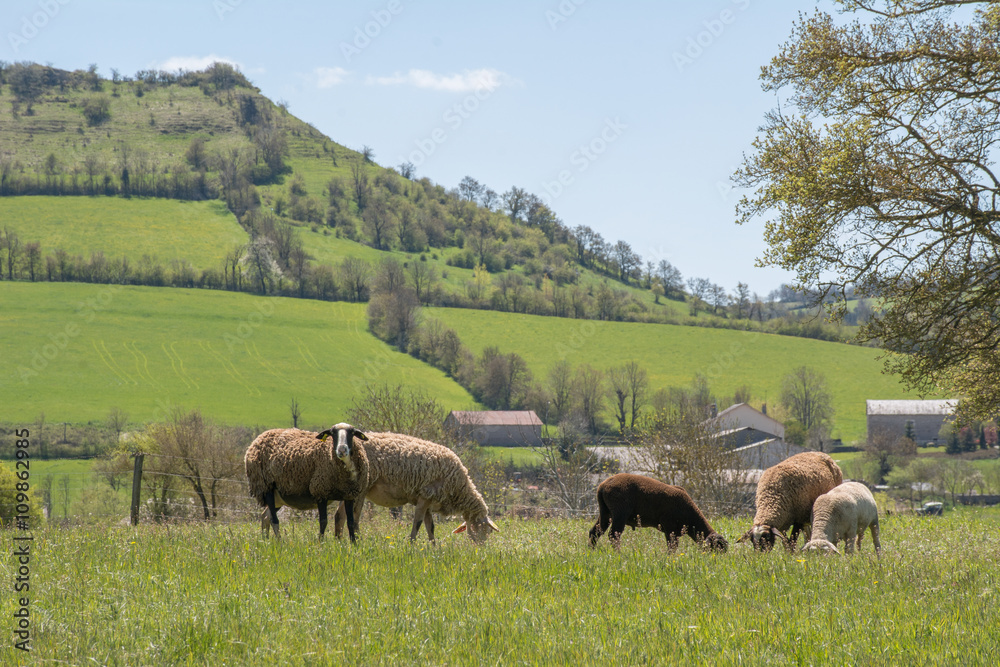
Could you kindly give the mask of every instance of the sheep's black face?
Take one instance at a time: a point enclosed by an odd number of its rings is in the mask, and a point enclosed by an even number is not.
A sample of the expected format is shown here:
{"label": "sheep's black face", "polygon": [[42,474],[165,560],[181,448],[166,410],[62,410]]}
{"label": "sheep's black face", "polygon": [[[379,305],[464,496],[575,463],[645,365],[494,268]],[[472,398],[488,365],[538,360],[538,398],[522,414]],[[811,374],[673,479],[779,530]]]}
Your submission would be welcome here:
{"label": "sheep's black face", "polygon": [[725,553],[728,548],[728,542],[723,536],[717,533],[712,533],[704,540],[704,547],[709,550],[714,552]]}

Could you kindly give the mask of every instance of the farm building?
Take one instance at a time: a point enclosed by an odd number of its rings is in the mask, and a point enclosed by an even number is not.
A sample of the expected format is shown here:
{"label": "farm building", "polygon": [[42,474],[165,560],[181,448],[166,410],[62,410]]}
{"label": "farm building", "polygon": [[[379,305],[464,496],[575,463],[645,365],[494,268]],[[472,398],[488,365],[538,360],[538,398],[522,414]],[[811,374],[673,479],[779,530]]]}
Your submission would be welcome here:
{"label": "farm building", "polygon": [[808,451],[800,446],[786,442],[780,439],[773,438],[738,447],[733,450],[738,456],[741,465],[744,469],[763,470],[773,466],[791,456]]}
{"label": "farm building", "polygon": [[542,446],[541,433],[542,423],[534,411],[452,411],[445,419],[445,426],[458,431],[463,437],[475,439],[481,446]]}
{"label": "farm building", "polygon": [[866,400],[867,432],[869,440],[878,432],[883,432],[901,436],[906,433],[908,422],[912,425],[915,441],[920,444],[938,441],[940,428],[953,414],[958,400]]}
{"label": "farm building", "polygon": [[745,403],[738,403],[712,416],[709,421],[715,423],[718,437],[724,442],[727,447],[734,448],[773,438],[783,440],[785,433],[784,424],[766,414],[766,406],[762,412]]}

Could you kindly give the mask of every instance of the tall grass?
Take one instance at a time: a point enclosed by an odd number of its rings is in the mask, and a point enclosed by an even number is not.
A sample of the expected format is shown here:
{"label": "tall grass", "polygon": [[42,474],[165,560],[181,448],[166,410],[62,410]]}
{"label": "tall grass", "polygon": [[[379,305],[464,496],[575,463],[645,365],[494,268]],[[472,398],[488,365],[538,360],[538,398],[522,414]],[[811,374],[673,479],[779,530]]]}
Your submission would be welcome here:
{"label": "tall grass", "polygon": [[[995,664],[997,657],[999,515],[993,510],[962,510],[934,520],[892,516],[883,521],[884,556],[877,561],[867,540],[861,555],[846,558],[754,553],[740,545],[721,555],[704,554],[685,539],[676,553],[668,553],[661,535],[649,529],[626,533],[620,553],[603,541],[593,552],[585,546],[589,520],[500,521],[501,531],[482,547],[445,531],[453,522],[441,522],[441,545],[405,542],[406,523],[394,522],[383,513],[366,523],[358,546],[333,540],[317,543],[315,522],[289,522],[283,544],[259,538],[257,525],[50,529],[37,534],[32,574],[33,661],[78,664],[314,665],[319,664],[946,664]],[[742,531],[749,520],[716,520],[716,528],[733,538]],[[4,645],[0,658],[5,665],[23,659]],[[4,596],[0,615],[10,620],[14,601]],[[4,559],[0,576],[12,580],[11,559]]]}

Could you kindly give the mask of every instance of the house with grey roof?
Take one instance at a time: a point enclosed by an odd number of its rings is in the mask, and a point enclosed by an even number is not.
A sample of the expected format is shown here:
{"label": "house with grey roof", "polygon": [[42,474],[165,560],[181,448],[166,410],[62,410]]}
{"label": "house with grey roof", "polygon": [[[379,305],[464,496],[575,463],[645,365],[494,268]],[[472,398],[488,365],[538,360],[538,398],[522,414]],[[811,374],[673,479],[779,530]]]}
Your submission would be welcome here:
{"label": "house with grey roof", "polygon": [[461,437],[473,439],[483,446],[542,446],[541,434],[542,422],[534,411],[528,411],[452,411],[445,419],[445,427],[456,430]]}
{"label": "house with grey roof", "polygon": [[867,433],[869,440],[877,433],[886,433],[902,436],[906,433],[908,423],[912,429],[917,444],[938,443],[940,428],[952,418],[958,402],[955,398],[945,400],[866,400]]}

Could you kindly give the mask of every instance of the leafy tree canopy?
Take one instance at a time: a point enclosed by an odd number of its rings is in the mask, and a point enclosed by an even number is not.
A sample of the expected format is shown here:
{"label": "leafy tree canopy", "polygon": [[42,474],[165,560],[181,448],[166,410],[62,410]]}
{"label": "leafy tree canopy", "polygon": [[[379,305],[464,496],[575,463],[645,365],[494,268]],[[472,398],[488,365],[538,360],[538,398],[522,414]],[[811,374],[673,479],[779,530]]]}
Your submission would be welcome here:
{"label": "leafy tree canopy", "polygon": [[[853,285],[859,295],[877,298],[883,311],[861,328],[859,338],[888,348],[887,369],[900,373],[906,383],[922,392],[958,392],[966,416],[988,417],[1000,410],[1000,385],[992,380],[1000,374],[1000,210],[1000,177],[996,169],[1000,131],[1000,3],[963,0],[838,0],[849,21],[820,12],[799,19],[788,42],[762,71],[763,89],[781,94],[781,106],[768,114],[750,153],[733,179],[751,192],[737,205],[740,224],[763,217],[768,248],[758,263],[795,271],[799,288],[818,288],[819,300]],[[834,317],[847,313],[842,296],[831,309]]]}

